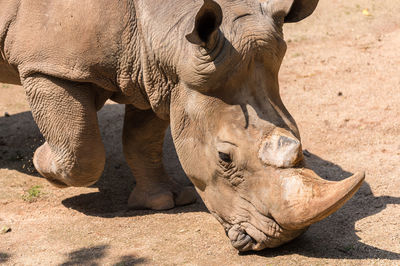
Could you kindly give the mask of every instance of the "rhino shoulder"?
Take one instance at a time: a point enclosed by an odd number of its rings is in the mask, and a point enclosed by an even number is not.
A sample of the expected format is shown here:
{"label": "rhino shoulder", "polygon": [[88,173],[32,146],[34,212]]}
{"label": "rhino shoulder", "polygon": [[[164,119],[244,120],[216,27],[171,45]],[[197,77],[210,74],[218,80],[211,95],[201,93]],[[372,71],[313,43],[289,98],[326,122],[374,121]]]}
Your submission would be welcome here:
{"label": "rhino shoulder", "polygon": [[9,63],[18,67],[21,77],[26,76],[33,72],[39,72],[61,78],[77,81],[91,82],[109,90],[118,90],[118,85],[116,81],[121,62],[122,55],[125,51],[124,41],[131,38],[126,31],[129,11],[128,1],[117,1],[95,0],[82,1],[78,0],[64,1],[52,1],[48,0],[38,1],[27,1],[21,0],[18,8],[15,22],[11,26],[4,46],[7,51]]}

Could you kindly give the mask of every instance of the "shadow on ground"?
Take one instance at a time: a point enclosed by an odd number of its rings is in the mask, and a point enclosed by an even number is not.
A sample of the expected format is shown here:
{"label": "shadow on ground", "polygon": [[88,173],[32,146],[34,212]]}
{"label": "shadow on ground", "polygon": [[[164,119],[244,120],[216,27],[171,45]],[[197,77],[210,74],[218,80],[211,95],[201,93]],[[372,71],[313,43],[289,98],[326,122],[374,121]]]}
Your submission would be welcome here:
{"label": "shadow on ground", "polygon": [[[254,254],[267,257],[281,256],[289,254],[300,254],[309,257],[347,259],[369,259],[376,258],[394,260],[400,260],[400,254],[373,247],[361,242],[356,233],[355,222],[378,213],[385,209],[388,204],[400,204],[400,198],[387,196],[375,197],[372,192],[369,185],[365,183],[352,199],[340,210],[326,219],[312,226],[303,236],[288,244],[276,249],[270,249],[255,253],[246,253],[241,255]],[[126,209],[126,202],[130,192],[134,186],[134,181],[128,168],[122,156],[121,137],[122,132],[123,110],[122,106],[114,104],[105,106],[99,113],[99,121],[107,155],[106,167],[101,178],[94,186],[99,188],[99,192],[83,194],[63,200],[62,203],[67,207],[74,209],[87,215],[105,217],[138,216],[152,214],[154,211],[130,211]],[[28,174],[38,176],[32,165],[31,160],[34,150],[44,141],[32,119],[30,112],[26,112],[6,117],[0,117],[0,168],[13,169]],[[344,171],[340,166],[307,152],[306,157],[308,166],[321,176],[330,180],[341,180],[351,175],[351,173]],[[188,184],[178,160],[171,141],[171,137],[167,133],[164,159],[167,163],[167,172],[178,179],[180,183]],[[208,211],[200,200],[195,204],[170,210],[165,213],[172,213]],[[78,260],[87,250],[83,249],[69,255],[70,261]],[[102,253],[106,247],[98,247],[87,252],[94,255]],[[7,260],[7,256],[1,253],[0,260]]]}
{"label": "shadow on ground", "polygon": [[[107,250],[110,248],[109,245],[99,245],[92,247],[79,249],[67,254],[67,260],[61,264],[62,266],[83,265],[101,265],[100,260],[107,255]],[[128,256],[123,256],[119,258],[117,262],[112,265],[136,265],[146,263],[147,259],[143,258],[138,258],[131,255],[126,255]]]}
{"label": "shadow on ground", "polygon": [[[151,211],[131,211],[127,210],[126,205],[128,197],[134,186],[134,179],[123,157],[121,140],[122,136],[122,128],[124,108],[122,105],[114,104],[110,105],[105,105],[99,113],[99,122],[107,156],[105,169],[99,181],[93,186],[98,188],[99,192],[83,194],[63,200],[62,203],[66,206],[91,216],[98,216],[111,218],[118,216],[131,216],[144,215],[152,213]],[[32,163],[33,153],[44,141],[34,121],[30,112],[24,112],[18,114],[5,117],[0,117],[0,168],[12,169],[23,173],[41,178],[35,169]],[[185,176],[173,147],[169,130],[166,135],[166,141],[164,159],[167,162],[166,171],[180,183],[186,185],[192,185]],[[189,206],[181,207],[166,212],[168,213],[203,211],[207,211],[199,198],[198,203]]]}
{"label": "shadow on ground", "polygon": [[11,258],[11,255],[7,253],[1,252],[0,253],[0,264],[5,263]]}
{"label": "shadow on ground", "polygon": [[13,169],[26,174],[37,176],[39,175],[33,166],[32,161],[33,154],[37,147],[38,147],[43,143],[43,139],[34,121],[30,112],[24,112],[15,115],[0,117],[0,168]]}

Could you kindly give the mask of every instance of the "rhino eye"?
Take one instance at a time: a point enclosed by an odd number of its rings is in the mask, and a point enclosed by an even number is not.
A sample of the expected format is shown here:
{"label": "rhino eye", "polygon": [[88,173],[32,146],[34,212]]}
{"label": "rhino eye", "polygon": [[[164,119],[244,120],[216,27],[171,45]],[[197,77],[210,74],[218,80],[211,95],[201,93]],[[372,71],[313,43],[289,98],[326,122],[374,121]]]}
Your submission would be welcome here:
{"label": "rhino eye", "polygon": [[219,152],[219,158],[223,161],[227,163],[231,163],[232,161],[231,156],[229,154],[221,152]]}

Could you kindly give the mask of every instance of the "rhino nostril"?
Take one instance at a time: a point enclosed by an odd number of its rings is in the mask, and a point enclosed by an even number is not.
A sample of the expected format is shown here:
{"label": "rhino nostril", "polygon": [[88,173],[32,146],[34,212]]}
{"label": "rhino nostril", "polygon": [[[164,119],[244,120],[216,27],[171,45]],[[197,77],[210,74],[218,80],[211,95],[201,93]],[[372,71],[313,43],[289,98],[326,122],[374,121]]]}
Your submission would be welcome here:
{"label": "rhino nostril", "polygon": [[251,239],[251,238],[248,234],[242,233],[244,234],[240,234],[237,240],[237,242],[248,243]]}
{"label": "rhino nostril", "polygon": [[244,232],[239,234],[236,240],[231,240],[231,242],[234,248],[238,249],[240,251],[245,251],[250,250],[252,245],[250,244],[254,242],[251,236],[250,236]]}
{"label": "rhino nostril", "polygon": [[259,157],[264,163],[278,167],[291,167],[295,166],[301,155],[301,144],[299,140],[294,137],[279,132],[273,134],[266,139],[262,144],[261,148],[259,152]]}

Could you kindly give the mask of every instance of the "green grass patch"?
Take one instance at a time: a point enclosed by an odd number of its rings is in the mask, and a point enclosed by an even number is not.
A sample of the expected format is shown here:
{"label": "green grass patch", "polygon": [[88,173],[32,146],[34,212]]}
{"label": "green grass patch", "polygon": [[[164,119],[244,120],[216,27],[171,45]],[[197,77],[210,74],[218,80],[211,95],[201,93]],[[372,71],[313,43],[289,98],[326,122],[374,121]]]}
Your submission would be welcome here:
{"label": "green grass patch", "polygon": [[33,186],[27,191],[25,193],[22,197],[23,200],[29,202],[29,203],[34,202],[42,195],[43,195],[43,192],[41,190],[41,186],[37,185],[36,185],[34,186]]}

